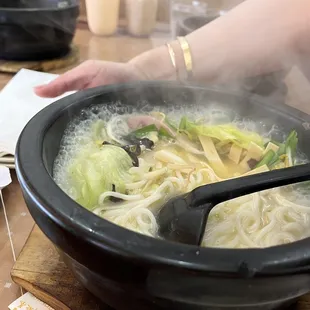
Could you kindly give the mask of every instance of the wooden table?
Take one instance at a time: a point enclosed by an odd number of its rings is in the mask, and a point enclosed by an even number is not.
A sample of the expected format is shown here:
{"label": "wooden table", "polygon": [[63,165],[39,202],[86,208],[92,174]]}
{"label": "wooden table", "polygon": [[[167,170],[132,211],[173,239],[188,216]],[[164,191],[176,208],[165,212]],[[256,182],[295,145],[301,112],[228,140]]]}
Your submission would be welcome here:
{"label": "wooden table", "polygon": [[38,298],[56,310],[113,310],[108,306],[103,304],[86,290],[75,278],[73,274],[62,260],[54,245],[47,238],[39,228],[35,225],[11,272],[12,279],[21,286]]}

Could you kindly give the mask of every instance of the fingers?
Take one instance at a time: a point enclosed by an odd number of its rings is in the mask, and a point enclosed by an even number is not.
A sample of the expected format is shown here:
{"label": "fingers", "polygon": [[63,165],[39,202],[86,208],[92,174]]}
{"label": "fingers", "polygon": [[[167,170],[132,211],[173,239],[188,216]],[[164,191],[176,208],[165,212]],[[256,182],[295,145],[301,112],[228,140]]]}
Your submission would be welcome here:
{"label": "fingers", "polygon": [[96,74],[96,69],[91,66],[94,63],[86,62],[60,76],[48,84],[46,85],[41,85],[34,88],[36,94],[41,97],[48,98],[53,98],[61,95],[69,91],[79,90],[83,89],[87,87],[91,80],[93,75]]}
{"label": "fingers", "polygon": [[65,85],[61,83],[61,79],[59,78],[56,79],[47,85],[41,85],[34,88],[34,92],[39,96],[45,98],[53,98],[61,95],[67,91],[67,89],[70,89],[70,87],[66,86]]}

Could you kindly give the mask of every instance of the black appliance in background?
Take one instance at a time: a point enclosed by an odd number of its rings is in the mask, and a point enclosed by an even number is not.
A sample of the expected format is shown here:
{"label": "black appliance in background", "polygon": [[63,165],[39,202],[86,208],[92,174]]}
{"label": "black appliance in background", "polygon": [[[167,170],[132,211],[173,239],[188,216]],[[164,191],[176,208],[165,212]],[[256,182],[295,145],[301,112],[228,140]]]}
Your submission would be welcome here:
{"label": "black appliance in background", "polygon": [[[286,85],[283,80],[287,72],[282,71],[266,75],[259,76],[245,79],[245,80],[236,82],[235,85],[227,85],[228,87],[230,86],[238,88],[238,90],[250,92],[264,97],[267,97],[277,102],[284,103],[288,90]],[[212,10],[210,13],[205,16],[200,15],[187,17],[179,20],[176,26],[176,30],[177,36],[185,36],[209,23],[213,21],[221,16],[221,12]]]}
{"label": "black appliance in background", "polygon": [[60,57],[69,52],[71,43],[76,30],[77,20],[79,13],[79,0],[0,0],[0,59],[9,60],[35,60],[50,59]]}

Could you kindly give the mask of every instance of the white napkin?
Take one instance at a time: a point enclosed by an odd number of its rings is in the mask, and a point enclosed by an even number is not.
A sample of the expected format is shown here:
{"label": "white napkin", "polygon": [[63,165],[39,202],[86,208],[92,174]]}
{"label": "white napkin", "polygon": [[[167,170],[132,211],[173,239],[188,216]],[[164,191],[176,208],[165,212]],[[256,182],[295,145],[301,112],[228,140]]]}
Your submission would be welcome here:
{"label": "white napkin", "polygon": [[51,99],[41,98],[35,95],[33,88],[44,83],[46,84],[50,82],[58,76],[53,74],[39,72],[26,69],[22,69],[13,77],[5,87],[0,94],[0,152],[4,152],[14,154],[17,141],[20,134],[24,127],[30,119],[42,109],[53,102],[72,93],[67,93],[62,96]]}
{"label": "white napkin", "polygon": [[31,309],[36,310],[54,310],[49,306],[47,305],[35,297],[31,294],[30,293],[26,293],[7,307],[11,310],[29,310]]}
{"label": "white napkin", "polygon": [[4,166],[0,166],[0,191],[11,183],[12,181],[9,168],[8,168]]}

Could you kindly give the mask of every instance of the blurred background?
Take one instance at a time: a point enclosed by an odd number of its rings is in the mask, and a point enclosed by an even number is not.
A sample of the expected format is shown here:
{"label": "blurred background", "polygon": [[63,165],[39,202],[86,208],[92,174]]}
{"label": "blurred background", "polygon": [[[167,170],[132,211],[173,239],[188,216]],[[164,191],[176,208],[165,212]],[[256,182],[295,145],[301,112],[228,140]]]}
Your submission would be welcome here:
{"label": "blurred background", "polygon": [[[120,31],[124,30],[127,34],[135,36],[152,36],[155,31],[166,33],[167,40],[172,40],[179,36],[184,36],[225,14],[231,9],[245,0],[152,0],[109,0],[109,4],[105,5],[103,0],[81,0],[80,5],[80,15],[79,20],[88,24],[89,28],[94,34],[101,35],[110,35],[116,31],[116,25],[113,25],[112,16],[106,21],[106,25],[100,24],[102,16],[98,17],[100,11],[104,12],[104,6],[116,15],[118,14],[117,20]],[[276,100],[282,102],[287,95],[287,89],[283,79],[287,72],[277,72],[266,76],[261,76],[231,83],[228,86],[234,89],[239,89],[255,93],[264,96],[272,97],[272,100]],[[116,8],[115,8],[119,4],[118,13]],[[153,40],[153,44],[158,45]]]}

